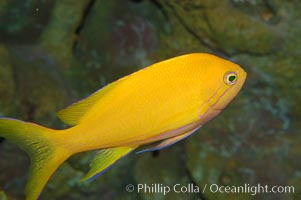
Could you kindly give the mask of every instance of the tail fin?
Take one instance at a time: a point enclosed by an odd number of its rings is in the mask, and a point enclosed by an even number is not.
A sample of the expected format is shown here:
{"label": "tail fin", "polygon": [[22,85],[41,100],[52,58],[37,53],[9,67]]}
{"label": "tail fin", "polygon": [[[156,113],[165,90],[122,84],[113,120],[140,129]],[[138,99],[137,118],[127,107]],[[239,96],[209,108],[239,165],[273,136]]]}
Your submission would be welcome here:
{"label": "tail fin", "polygon": [[47,182],[50,177],[59,166],[63,162],[70,156],[70,153],[55,143],[53,135],[55,135],[55,130],[46,128],[32,123],[28,123],[13,119],[5,118],[0,118],[0,136],[5,138],[10,141],[16,144],[22,149],[26,151],[29,155],[31,160],[30,172],[29,170],[28,180],[25,191],[27,200],[33,200],[37,199],[41,191]]}

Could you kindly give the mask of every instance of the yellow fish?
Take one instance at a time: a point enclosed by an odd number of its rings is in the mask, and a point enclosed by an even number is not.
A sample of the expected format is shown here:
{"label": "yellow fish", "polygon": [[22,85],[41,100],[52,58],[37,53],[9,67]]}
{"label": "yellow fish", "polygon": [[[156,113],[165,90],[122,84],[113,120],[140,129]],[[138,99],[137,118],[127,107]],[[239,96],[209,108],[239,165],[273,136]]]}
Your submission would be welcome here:
{"label": "yellow fish", "polygon": [[26,190],[26,199],[31,200],[37,199],[40,193],[50,177],[63,162],[72,155],[81,152],[100,149],[91,162],[89,171],[83,179],[84,180],[96,177],[117,161],[139,147],[148,144],[153,144],[153,146],[139,152],[157,150],[169,146],[187,137],[222,111],[237,94],[246,80],[246,72],[236,64],[210,54],[195,53],[181,56],[159,62],[120,79],[104,87],[85,99],[73,104],[67,108],[57,113],[58,117],[71,127],[63,130],[56,130],[40,126],[35,124],[7,118],[0,118],[0,135],[15,143],[29,154],[31,163]]}

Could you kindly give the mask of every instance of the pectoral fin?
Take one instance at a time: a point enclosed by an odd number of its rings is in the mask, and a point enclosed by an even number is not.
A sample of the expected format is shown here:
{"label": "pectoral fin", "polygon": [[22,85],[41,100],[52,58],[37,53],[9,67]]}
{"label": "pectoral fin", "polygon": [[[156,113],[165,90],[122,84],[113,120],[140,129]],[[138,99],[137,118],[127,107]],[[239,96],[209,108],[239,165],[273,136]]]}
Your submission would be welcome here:
{"label": "pectoral fin", "polygon": [[117,147],[115,148],[105,149],[98,151],[94,158],[92,160],[90,164],[90,170],[80,181],[84,181],[95,178],[103,173],[111,166],[116,162],[127,155],[137,147]]}
{"label": "pectoral fin", "polygon": [[159,142],[160,143],[156,143],[156,145],[145,149],[140,151],[136,152],[137,154],[146,152],[151,151],[160,150],[164,148],[168,147],[186,138],[193,134],[196,130],[200,128],[201,127],[198,127],[185,133],[178,136],[177,136],[170,138],[164,140]]}

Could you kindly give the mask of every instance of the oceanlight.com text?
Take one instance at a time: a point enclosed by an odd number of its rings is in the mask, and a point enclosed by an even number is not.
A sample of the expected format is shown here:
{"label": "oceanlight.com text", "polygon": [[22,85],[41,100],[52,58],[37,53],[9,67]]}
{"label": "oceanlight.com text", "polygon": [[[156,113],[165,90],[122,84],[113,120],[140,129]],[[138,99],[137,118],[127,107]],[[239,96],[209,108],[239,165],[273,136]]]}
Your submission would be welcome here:
{"label": "oceanlight.com text", "polygon": [[259,184],[255,185],[245,184],[241,186],[222,186],[215,184],[211,184],[209,187],[210,192],[215,193],[219,192],[220,193],[248,193],[252,195],[254,195],[264,193],[294,193],[294,186],[275,186],[263,185]]}
{"label": "oceanlight.com text", "polygon": [[181,193],[202,193],[209,192],[213,193],[236,194],[247,193],[251,195],[261,194],[266,193],[294,193],[295,189],[294,186],[272,186],[261,184],[257,184],[253,185],[247,184],[236,186],[212,184],[206,184],[202,187],[191,183],[185,185],[181,184],[167,185],[159,183],[155,183],[151,184],[135,184],[137,185],[129,184],[125,187],[127,192],[148,193],[155,193],[165,195],[170,192]]}

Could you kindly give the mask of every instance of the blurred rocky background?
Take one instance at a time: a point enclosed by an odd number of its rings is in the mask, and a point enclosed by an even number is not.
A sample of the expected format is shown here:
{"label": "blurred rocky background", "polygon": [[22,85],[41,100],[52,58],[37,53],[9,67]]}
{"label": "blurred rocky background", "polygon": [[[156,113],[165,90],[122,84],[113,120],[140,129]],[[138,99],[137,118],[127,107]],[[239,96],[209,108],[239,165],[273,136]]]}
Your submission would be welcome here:
{"label": "blurred rocky background", "polygon": [[[0,0],[0,116],[6,116],[34,122],[53,128],[66,128],[56,117],[55,112],[77,100],[83,98],[110,82],[155,62],[186,53],[197,52],[206,52],[215,54],[240,64],[248,73],[246,84],[233,103],[219,116],[189,138],[169,148],[156,152],[129,156],[100,177],[91,182],[82,183],[78,181],[88,169],[89,160],[93,153],[84,153],[73,157],[63,164],[51,179],[41,195],[41,199],[147,199],[199,199],[208,200],[225,199],[264,200],[301,199],[301,105],[301,5],[301,1],[297,0],[182,0],[46,0]],[[23,192],[30,160],[25,153],[4,139],[0,139],[0,199],[24,199]],[[294,186],[294,192],[270,193],[262,193],[255,195],[248,193],[230,193],[210,192],[208,188],[204,193],[178,193],[171,192],[166,195],[158,193],[126,192],[125,185],[130,184],[160,184],[172,186],[178,184],[185,186],[191,183],[202,188],[207,184],[227,185],[234,186],[245,185]]]}

